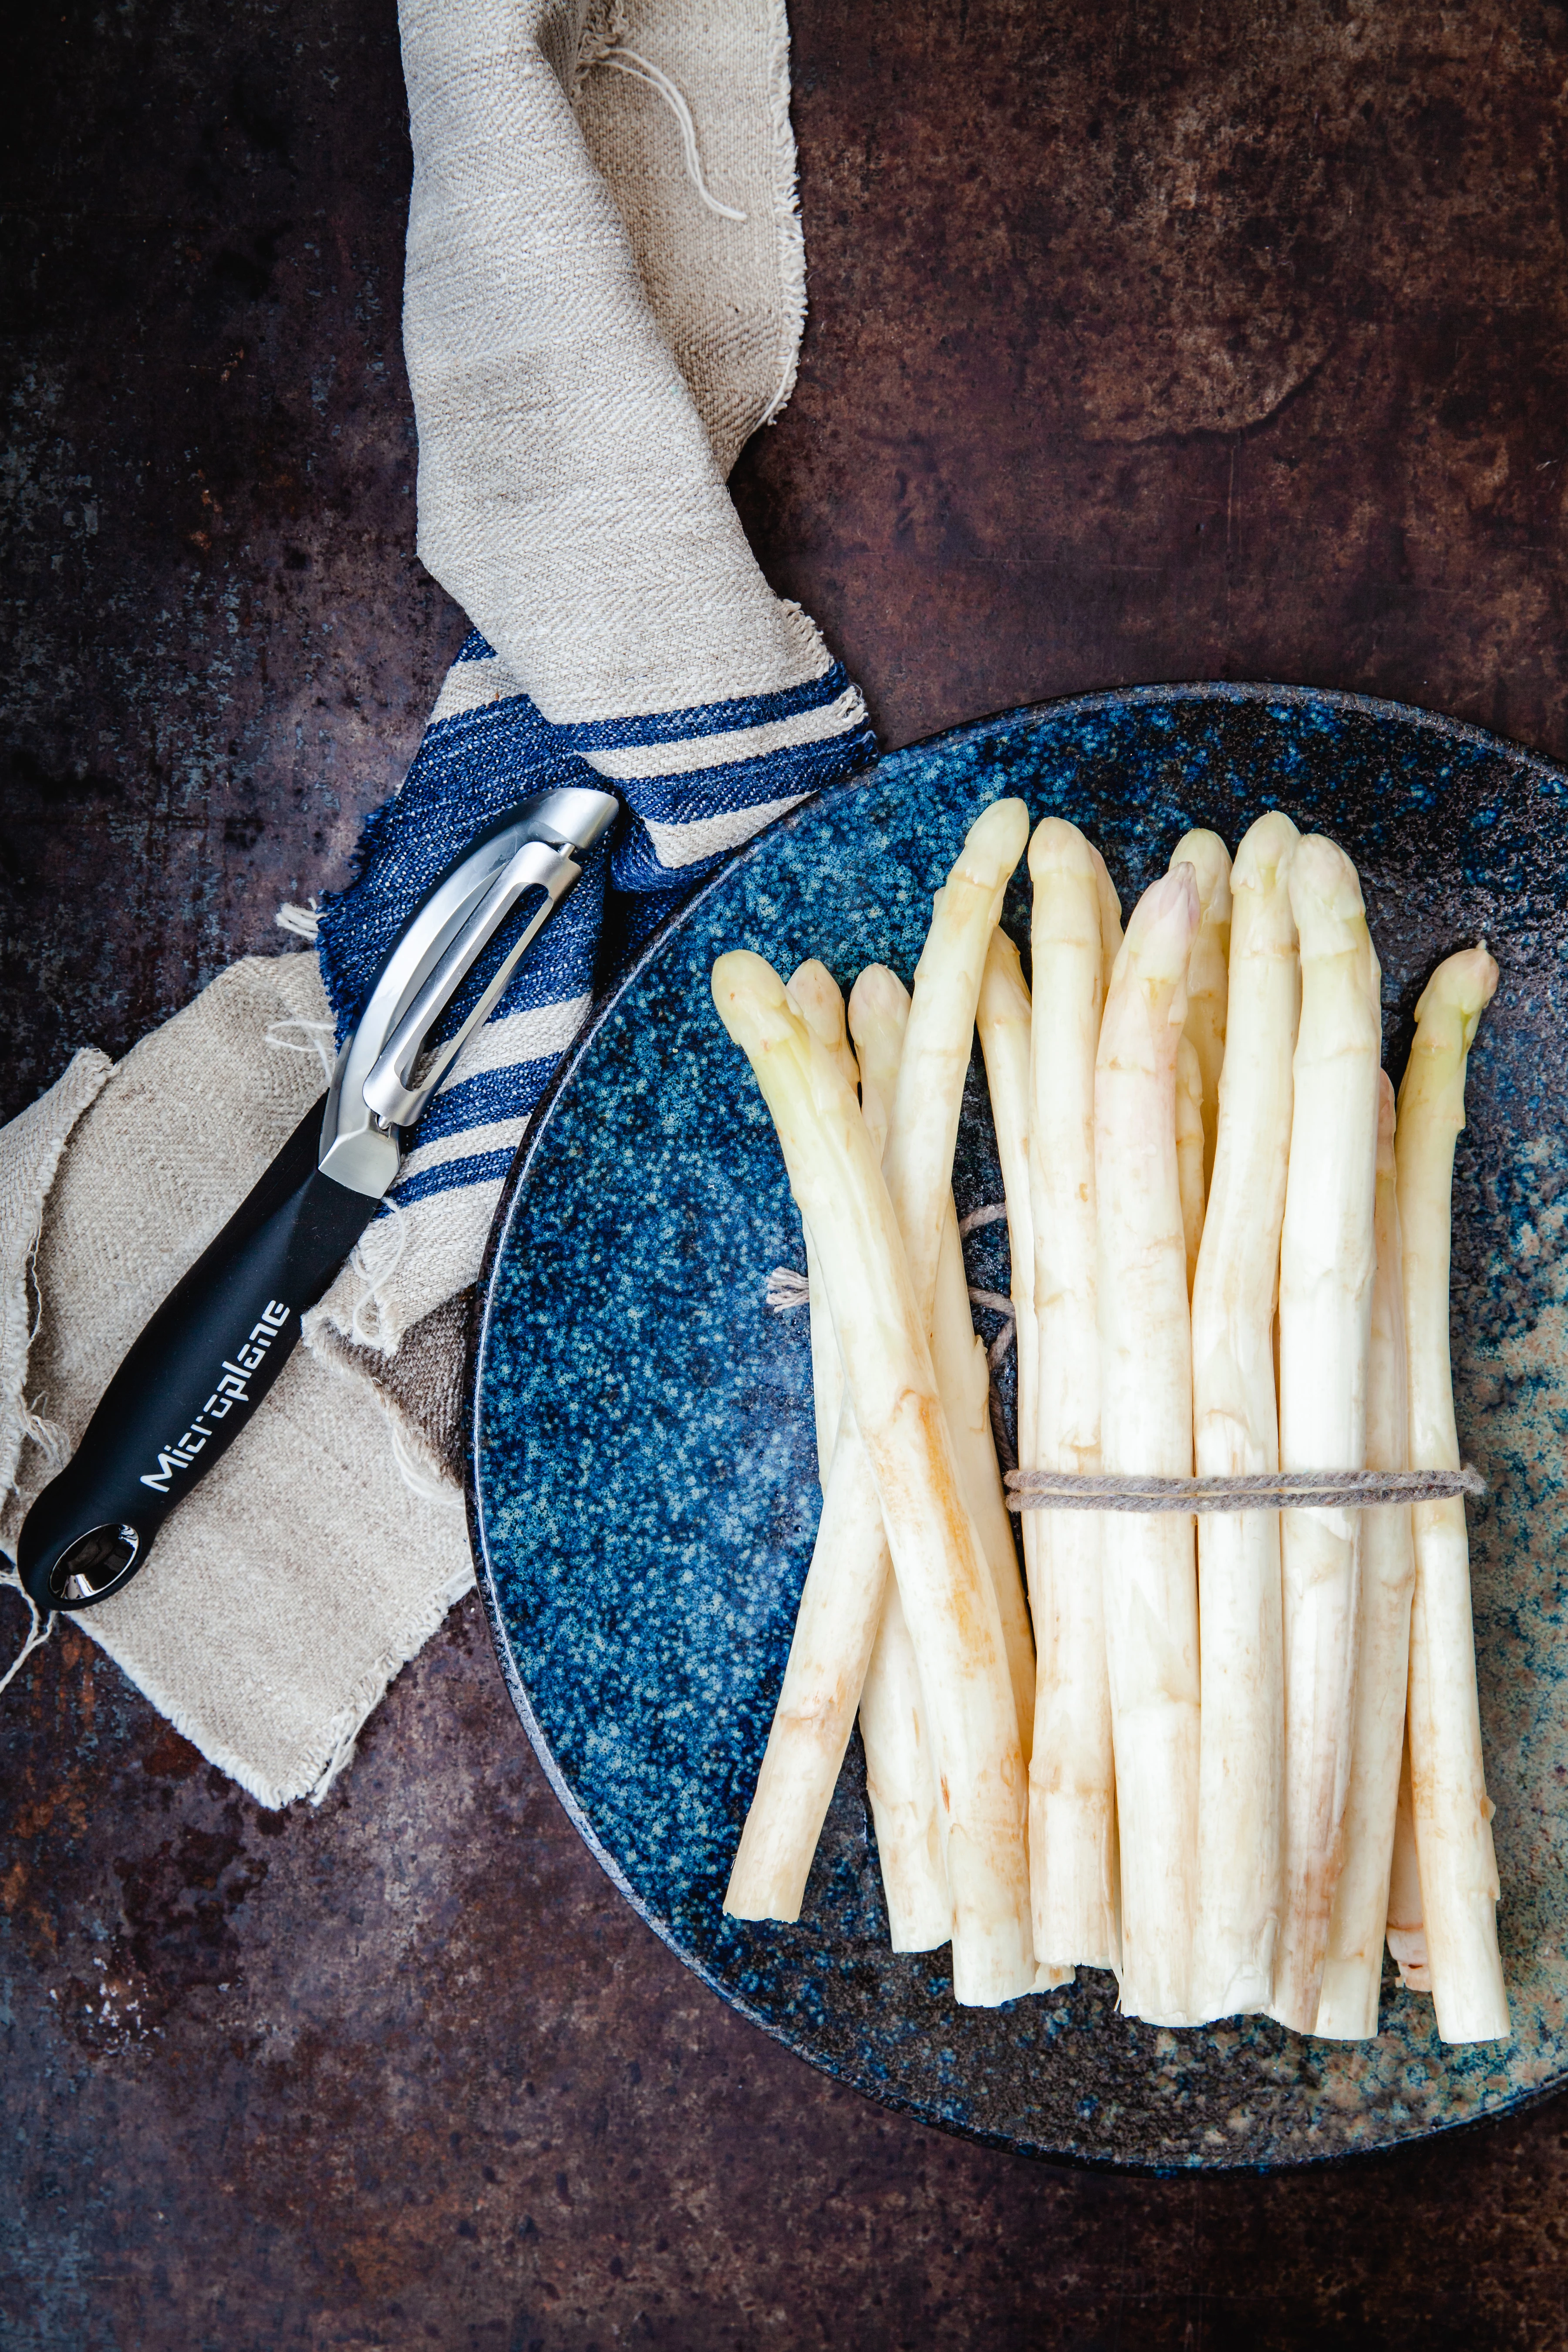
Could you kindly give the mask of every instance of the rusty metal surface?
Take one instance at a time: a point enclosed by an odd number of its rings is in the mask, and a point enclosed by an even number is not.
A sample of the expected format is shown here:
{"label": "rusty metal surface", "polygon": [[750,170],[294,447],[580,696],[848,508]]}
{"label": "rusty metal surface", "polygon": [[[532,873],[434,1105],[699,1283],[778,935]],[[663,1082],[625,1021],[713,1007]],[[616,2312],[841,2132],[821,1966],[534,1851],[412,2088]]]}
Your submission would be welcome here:
{"label": "rusty metal surface", "polygon": [[[1568,2345],[1563,2109],[1353,2172],[1271,2180],[1133,2182],[1055,2171],[945,2139],[833,2088],[727,2014],[629,1915],[575,1840],[518,1735],[472,1601],[397,1684],[328,1803],[269,1818],[207,1769],[79,1634],[67,1630],[0,1705],[1,2326],[28,2347],[421,2346],[577,2352],[616,2345],[1229,2347]],[[838,8],[794,9],[813,325],[793,406],[742,459],[736,488],[770,574],[817,614],[897,741],[1014,700],[1135,678],[1265,674],[1409,697],[1568,755],[1561,506],[1568,440],[1563,9],[1278,5]],[[320,887],[408,753],[460,619],[412,558],[411,432],[395,331],[406,155],[389,0],[247,0],[158,11],[132,1],[19,20],[7,59],[26,106],[4,168],[9,518],[4,567],[4,1109],[27,1101],[79,1041],[121,1047],[236,951],[271,944],[275,900]]]}

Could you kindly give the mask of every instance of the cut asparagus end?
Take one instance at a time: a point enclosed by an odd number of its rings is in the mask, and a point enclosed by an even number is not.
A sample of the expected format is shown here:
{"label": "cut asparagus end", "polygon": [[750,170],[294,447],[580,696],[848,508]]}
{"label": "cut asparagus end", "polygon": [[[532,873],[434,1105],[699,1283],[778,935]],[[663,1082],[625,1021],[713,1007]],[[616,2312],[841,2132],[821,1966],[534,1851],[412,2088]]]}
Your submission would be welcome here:
{"label": "cut asparagus end", "polygon": [[1426,1944],[1414,1820],[1407,1732],[1403,1751],[1394,1849],[1389,1887],[1386,1939],[1403,1989],[1431,1994],[1432,1981]]}

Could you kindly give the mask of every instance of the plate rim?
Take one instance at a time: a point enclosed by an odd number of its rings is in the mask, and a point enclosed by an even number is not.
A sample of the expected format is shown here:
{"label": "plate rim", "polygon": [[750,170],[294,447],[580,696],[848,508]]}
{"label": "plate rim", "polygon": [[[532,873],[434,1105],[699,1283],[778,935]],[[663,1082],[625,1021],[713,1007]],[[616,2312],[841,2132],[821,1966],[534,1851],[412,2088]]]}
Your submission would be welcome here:
{"label": "plate rim", "polygon": [[886,776],[894,764],[1051,719],[1206,700],[1332,709],[1412,724],[1428,733],[1500,756],[1568,799],[1568,767],[1470,722],[1418,706],[1345,689],[1258,681],[1197,680],[1103,689],[1024,704],[945,729],[877,756],[853,778],[806,797],[763,828],[720,865],[658,926],[587,1017],[528,1118],[492,1215],[468,1325],[463,1385],[463,1470],[465,1517],[478,1587],[502,1680],[523,1731],[553,1793],[589,1853],[641,1922],[721,2002],[804,2064],[877,2105],[956,2138],[1040,2164],[1129,2178],[1260,2177],[1406,2160],[1440,2141],[1483,2132],[1564,2094],[1568,2073],[1547,2085],[1528,2086],[1483,2114],[1452,2118],[1403,2139],[1369,2147],[1310,2150],[1261,2161],[1209,2159],[1165,2164],[1076,2151],[1022,2147],[1005,2133],[933,2115],[899,2090],[847,2078],[810,2054],[678,1940],[643,1898],[603,1841],[561,1771],[518,1666],[500,1610],[479,1500],[480,1387],[494,1310],[496,1265],[509,1237],[521,1193],[561,1098],[621,1000],[705,902],[775,839]]}

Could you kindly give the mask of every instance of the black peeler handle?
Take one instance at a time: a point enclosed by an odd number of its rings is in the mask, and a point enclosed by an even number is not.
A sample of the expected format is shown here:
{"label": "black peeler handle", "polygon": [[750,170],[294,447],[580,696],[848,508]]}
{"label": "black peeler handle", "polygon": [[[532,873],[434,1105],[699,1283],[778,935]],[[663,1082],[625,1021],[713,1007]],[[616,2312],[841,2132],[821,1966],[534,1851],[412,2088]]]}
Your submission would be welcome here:
{"label": "black peeler handle", "polygon": [[299,1339],[303,1314],[318,1301],[382,1202],[320,1173],[317,1163],[325,1097],[314,1104],[238,1210],[154,1314],[113,1375],[69,1464],[36,1499],[20,1533],[16,1566],[38,1610],[81,1610],[121,1589],[138,1570],[159,1527],[248,1423]]}

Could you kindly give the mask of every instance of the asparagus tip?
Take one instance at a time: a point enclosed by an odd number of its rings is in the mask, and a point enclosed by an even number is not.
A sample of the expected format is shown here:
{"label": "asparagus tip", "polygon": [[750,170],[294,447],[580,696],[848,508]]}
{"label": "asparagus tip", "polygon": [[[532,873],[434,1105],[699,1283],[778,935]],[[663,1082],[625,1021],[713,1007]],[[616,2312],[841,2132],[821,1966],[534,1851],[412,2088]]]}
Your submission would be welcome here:
{"label": "asparagus tip", "polygon": [[1446,1013],[1457,1013],[1465,1024],[1467,1049],[1473,1038],[1476,1025],[1494,993],[1499,982],[1499,968],[1484,940],[1475,947],[1460,950],[1437,965],[1416,1004],[1415,1018],[1418,1025]]}
{"label": "asparagus tip", "polygon": [[813,1031],[830,1049],[841,1049],[845,1041],[845,1011],[843,995],[831,973],[820,961],[811,957],[798,965],[787,982],[787,994]]}
{"label": "asparagus tip", "polygon": [[900,1023],[907,1019],[910,994],[896,973],[884,964],[873,964],[865,968],[853,984],[848,1000],[848,1022],[851,1034],[858,1041],[867,1023],[891,1019]]}
{"label": "asparagus tip", "polygon": [[1269,811],[1253,824],[1240,842],[1231,871],[1232,893],[1244,889],[1268,893],[1288,877],[1289,866],[1300,838],[1297,826],[1282,810]]}
{"label": "asparagus tip", "polygon": [[1355,866],[1341,847],[1324,835],[1310,835],[1300,839],[1291,856],[1289,885],[1291,906],[1301,935],[1303,955],[1331,950],[1324,938],[1325,932],[1364,920],[1364,904]]}
{"label": "asparagus tip", "polygon": [[994,803],[984,809],[968,831],[959,868],[967,878],[994,887],[1011,875],[1025,851],[1029,836],[1029,818],[1026,803],[1016,798],[1005,798]]}
{"label": "asparagus tip", "polygon": [[1201,901],[1196,873],[1190,862],[1184,861],[1147,889],[1135,906],[1116,965],[1120,973],[1124,961],[1136,959],[1145,980],[1179,979],[1184,983],[1193,937],[1201,918]]}
{"label": "asparagus tip", "polygon": [[763,958],[747,950],[733,950],[716,959],[710,978],[715,1007],[730,1035],[743,1045],[739,1025],[746,1023],[748,1014],[788,1022],[795,1016],[782,978]]}
{"label": "asparagus tip", "polygon": [[1194,828],[1182,837],[1170,859],[1170,871],[1184,863],[1194,866],[1202,919],[1220,925],[1228,924],[1231,916],[1232,859],[1221,836],[1207,828]]}
{"label": "asparagus tip", "polygon": [[1037,887],[1047,878],[1060,873],[1085,881],[1095,882],[1097,863],[1103,866],[1092,845],[1076,824],[1060,817],[1047,816],[1036,827],[1028,845],[1028,871]]}

